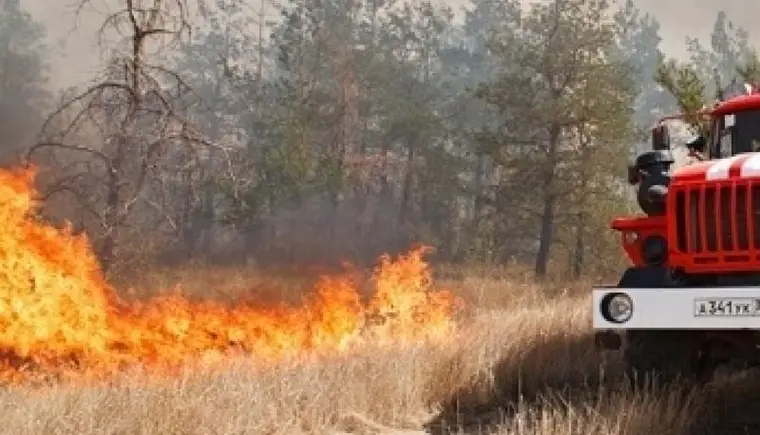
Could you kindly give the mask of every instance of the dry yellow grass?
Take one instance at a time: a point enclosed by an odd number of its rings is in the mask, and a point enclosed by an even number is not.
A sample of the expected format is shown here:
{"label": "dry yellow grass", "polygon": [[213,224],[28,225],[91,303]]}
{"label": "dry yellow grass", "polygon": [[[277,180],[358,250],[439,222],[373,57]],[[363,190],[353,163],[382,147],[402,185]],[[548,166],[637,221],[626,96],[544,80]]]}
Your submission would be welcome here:
{"label": "dry yellow grass", "polygon": [[[11,434],[365,434],[482,433],[505,434],[675,434],[754,433],[760,426],[744,427],[760,417],[754,403],[760,403],[760,381],[751,375],[723,380],[708,389],[697,390],[684,385],[659,394],[635,393],[620,381],[620,363],[614,355],[603,355],[594,349],[590,334],[589,305],[582,286],[542,289],[512,276],[507,279],[482,274],[449,278],[446,283],[471,304],[458,336],[447,344],[368,349],[326,361],[285,365],[269,370],[255,369],[242,360],[223,373],[188,373],[177,379],[147,384],[137,375],[97,388],[56,387],[45,391],[16,389],[0,392],[0,432]],[[213,291],[232,298],[241,291],[275,291],[285,298],[296,299],[299,287],[309,280],[288,279],[273,282],[271,277],[231,269],[212,272],[195,269],[174,275],[183,277],[188,292],[196,295]],[[140,295],[163,278],[145,274],[134,290]]]}

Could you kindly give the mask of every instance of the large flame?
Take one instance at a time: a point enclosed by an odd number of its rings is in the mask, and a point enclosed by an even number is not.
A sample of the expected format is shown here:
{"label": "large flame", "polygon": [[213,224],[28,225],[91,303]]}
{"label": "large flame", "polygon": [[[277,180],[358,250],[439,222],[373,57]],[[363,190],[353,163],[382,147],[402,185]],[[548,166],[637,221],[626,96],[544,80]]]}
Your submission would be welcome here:
{"label": "large flame", "polygon": [[354,282],[348,277],[323,277],[305,304],[297,307],[257,307],[249,305],[230,307],[214,302],[192,303],[177,293],[131,304],[119,298],[102,276],[98,263],[85,236],[74,235],[69,228],[59,229],[45,224],[36,218],[32,170],[0,170],[0,359],[0,378],[6,381],[24,381],[41,374],[58,378],[99,379],[134,366],[161,372],[174,370],[189,362],[223,358],[233,353],[270,361],[293,355],[341,352],[363,340],[403,340],[445,336],[453,325],[452,316],[459,302],[449,291],[432,291],[430,270],[423,260],[425,249],[417,249],[395,260],[383,255],[373,275],[375,290],[368,301],[363,301]]}

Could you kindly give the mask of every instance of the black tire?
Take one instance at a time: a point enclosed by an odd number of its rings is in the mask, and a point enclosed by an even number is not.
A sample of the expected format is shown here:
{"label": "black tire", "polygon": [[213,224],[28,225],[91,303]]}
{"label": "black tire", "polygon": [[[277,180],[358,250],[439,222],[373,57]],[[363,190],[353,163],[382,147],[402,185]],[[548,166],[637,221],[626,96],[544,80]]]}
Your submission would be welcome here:
{"label": "black tire", "polygon": [[663,387],[680,380],[691,383],[706,381],[712,373],[707,364],[703,363],[700,357],[701,333],[697,331],[653,330],[629,330],[626,334],[626,341],[623,351],[623,357],[626,375],[635,387]]}

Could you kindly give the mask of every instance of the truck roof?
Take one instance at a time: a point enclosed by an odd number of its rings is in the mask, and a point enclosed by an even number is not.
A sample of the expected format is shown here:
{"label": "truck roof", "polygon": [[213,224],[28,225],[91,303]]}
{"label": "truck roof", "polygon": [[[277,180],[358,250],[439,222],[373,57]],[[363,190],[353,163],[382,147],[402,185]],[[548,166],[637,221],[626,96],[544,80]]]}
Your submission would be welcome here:
{"label": "truck roof", "polygon": [[721,115],[754,109],[760,109],[760,93],[754,93],[750,94],[740,95],[719,103],[712,109],[712,114],[720,116]]}

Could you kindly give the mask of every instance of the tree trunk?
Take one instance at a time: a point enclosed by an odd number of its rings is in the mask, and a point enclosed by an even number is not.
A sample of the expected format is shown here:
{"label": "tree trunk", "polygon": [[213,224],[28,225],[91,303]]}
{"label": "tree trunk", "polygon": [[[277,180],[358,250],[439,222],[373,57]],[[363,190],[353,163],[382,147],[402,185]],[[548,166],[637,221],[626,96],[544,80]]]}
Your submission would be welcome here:
{"label": "tree trunk", "polygon": [[579,213],[577,223],[575,238],[575,251],[573,257],[573,264],[572,273],[574,278],[576,279],[580,278],[583,272],[583,268],[585,261],[585,239],[584,232],[585,234],[586,215],[585,210],[582,209]]}
{"label": "tree trunk", "polygon": [[406,221],[408,220],[411,213],[412,205],[412,190],[415,176],[413,166],[414,168],[415,150],[414,146],[410,145],[407,152],[407,165],[402,188],[402,194],[398,219],[399,227],[403,226]]}
{"label": "tree trunk", "polygon": [[590,181],[589,164],[590,152],[588,140],[585,133],[585,127],[581,125],[578,132],[580,137],[581,165],[579,169],[580,175],[580,185],[578,189],[578,214],[576,224],[575,244],[572,269],[573,277],[577,279],[581,277],[585,261],[585,229],[587,218],[587,199],[589,195],[589,187]]}
{"label": "tree trunk", "polygon": [[200,236],[200,246],[201,256],[210,256],[212,249],[213,229],[215,217],[214,201],[212,188],[204,187],[202,203],[202,208]]}
{"label": "tree trunk", "polygon": [[561,131],[560,126],[554,124],[550,129],[548,156],[548,162],[542,188],[543,194],[543,208],[541,216],[539,247],[537,252],[534,272],[539,279],[547,276],[551,247],[553,243],[555,219],[556,207],[556,196],[554,192],[554,187],[557,149]]}
{"label": "tree trunk", "polygon": [[555,212],[555,198],[551,195],[545,198],[541,221],[539,248],[536,256],[535,271],[535,275],[540,278],[546,277],[548,270],[548,265],[551,247],[553,240]]}
{"label": "tree trunk", "polygon": [[485,195],[485,184],[486,179],[485,172],[485,154],[481,152],[477,154],[477,159],[475,164],[474,185],[474,196],[471,203],[472,204],[470,226],[469,234],[471,238],[479,237],[483,217],[484,207],[483,195]]}
{"label": "tree trunk", "polygon": [[116,261],[117,234],[120,224],[120,215],[119,210],[122,202],[120,185],[121,167],[123,156],[123,151],[125,144],[120,143],[113,161],[108,178],[105,209],[103,216],[103,225],[105,233],[98,249],[102,271],[107,274]]}

